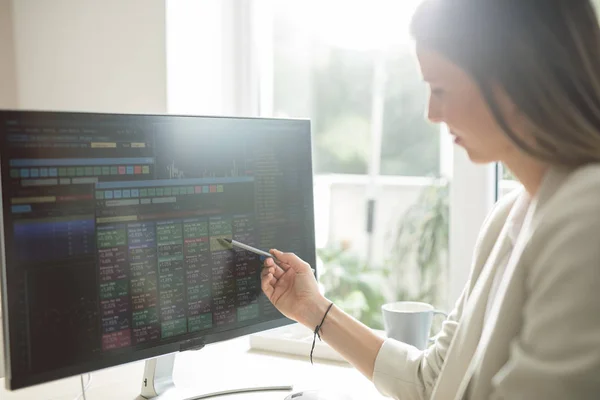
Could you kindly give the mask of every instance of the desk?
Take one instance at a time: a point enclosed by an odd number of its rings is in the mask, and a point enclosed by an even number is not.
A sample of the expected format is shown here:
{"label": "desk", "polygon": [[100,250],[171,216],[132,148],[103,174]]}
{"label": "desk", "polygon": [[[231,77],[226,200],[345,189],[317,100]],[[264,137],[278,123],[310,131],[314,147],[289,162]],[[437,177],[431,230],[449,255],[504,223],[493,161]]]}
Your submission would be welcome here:
{"label": "desk", "polygon": [[[210,345],[199,351],[181,353],[177,356],[174,375],[176,384],[188,387],[199,387],[199,393],[203,393],[237,387],[294,384],[294,391],[313,389],[331,389],[340,390],[353,395],[356,400],[384,399],[375,388],[371,382],[348,364],[318,360],[312,366],[306,357],[297,357],[257,351],[250,349],[248,336]],[[137,400],[140,392],[144,361],[129,364],[94,372],[92,383],[86,394],[88,400]],[[72,400],[80,394],[80,382],[78,376],[13,392],[6,392],[4,379],[0,379],[0,399],[5,400]],[[235,400],[241,399],[254,400],[282,400],[291,392],[259,392],[219,397],[214,399]]]}

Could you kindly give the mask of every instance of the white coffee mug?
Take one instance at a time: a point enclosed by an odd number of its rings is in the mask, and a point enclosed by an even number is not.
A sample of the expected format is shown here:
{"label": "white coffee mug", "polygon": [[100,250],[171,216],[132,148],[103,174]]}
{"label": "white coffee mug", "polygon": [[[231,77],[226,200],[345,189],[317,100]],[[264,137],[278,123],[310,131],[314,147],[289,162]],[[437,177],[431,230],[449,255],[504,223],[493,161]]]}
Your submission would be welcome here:
{"label": "white coffee mug", "polygon": [[433,339],[429,337],[433,319],[433,316],[439,314],[447,317],[447,313],[436,309],[430,304],[418,302],[399,301],[382,305],[382,311],[385,330],[388,337],[410,344],[419,349],[424,350]]}

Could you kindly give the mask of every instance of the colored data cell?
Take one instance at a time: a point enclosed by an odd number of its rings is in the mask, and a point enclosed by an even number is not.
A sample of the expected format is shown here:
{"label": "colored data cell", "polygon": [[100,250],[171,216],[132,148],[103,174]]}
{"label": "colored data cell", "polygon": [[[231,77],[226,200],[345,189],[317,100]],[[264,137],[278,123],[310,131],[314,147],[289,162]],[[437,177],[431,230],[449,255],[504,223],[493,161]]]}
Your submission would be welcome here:
{"label": "colored data cell", "polygon": [[206,313],[200,315],[188,318],[188,322],[189,332],[194,332],[203,330],[208,329],[212,327],[212,313]]}
{"label": "colored data cell", "polygon": [[124,226],[120,226],[122,227],[106,228],[103,227],[98,229],[96,233],[97,237],[98,249],[121,246],[125,246],[127,243],[127,232]]}

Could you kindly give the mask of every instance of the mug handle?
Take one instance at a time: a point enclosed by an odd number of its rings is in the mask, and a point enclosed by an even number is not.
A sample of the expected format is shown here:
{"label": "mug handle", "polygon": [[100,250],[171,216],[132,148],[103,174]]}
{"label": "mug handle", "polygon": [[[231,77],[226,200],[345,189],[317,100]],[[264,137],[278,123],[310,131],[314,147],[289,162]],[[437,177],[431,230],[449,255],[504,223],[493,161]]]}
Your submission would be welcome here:
{"label": "mug handle", "polygon": [[[442,315],[446,318],[448,317],[448,313],[445,312],[440,310],[433,310],[433,315]],[[430,344],[434,342],[436,337],[437,336],[433,336],[428,339]]]}

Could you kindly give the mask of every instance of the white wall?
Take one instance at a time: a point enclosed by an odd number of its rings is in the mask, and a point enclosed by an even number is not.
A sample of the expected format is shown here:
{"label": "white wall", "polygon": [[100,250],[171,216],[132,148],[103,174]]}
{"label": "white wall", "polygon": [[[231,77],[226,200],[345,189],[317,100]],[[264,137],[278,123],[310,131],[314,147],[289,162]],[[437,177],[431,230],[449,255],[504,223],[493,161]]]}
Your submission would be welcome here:
{"label": "white wall", "polygon": [[[251,21],[251,4],[255,0],[166,0],[167,23],[166,28],[168,107],[168,112],[177,114],[248,116],[255,116],[259,115],[258,96],[258,69],[256,63],[261,56],[252,39],[255,33]],[[267,0],[260,0],[261,5]]]}
{"label": "white wall", "polygon": [[16,77],[15,64],[15,57],[13,37],[12,14],[12,5],[10,0],[0,0],[0,108],[15,108],[17,104]]}
{"label": "white wall", "polygon": [[[16,73],[15,64],[15,58],[13,37],[12,14],[12,5],[10,0],[0,0],[0,108],[9,109],[17,107]],[[4,377],[4,347],[2,329],[2,311],[0,306],[0,377]],[[2,268],[0,264],[0,275]],[[0,297],[2,296],[0,286]]]}
{"label": "white wall", "polygon": [[[10,0],[0,0],[0,108],[16,108],[17,104],[16,89],[15,59],[13,38],[12,29],[12,5]],[[0,377],[4,377],[4,348],[2,328],[2,311],[0,306]],[[0,275],[2,272],[2,268],[0,264]],[[2,296],[0,286],[0,297]]]}
{"label": "white wall", "polygon": [[222,0],[166,0],[166,34],[168,103],[167,108],[169,113],[180,114],[213,115],[232,114],[232,107],[227,102],[229,98],[224,92],[226,81],[227,68],[232,68],[232,60],[226,60],[226,47],[223,24],[228,17]]}
{"label": "white wall", "polygon": [[[167,113],[166,34],[165,0],[0,0],[0,108],[137,113]],[[4,376],[2,333],[0,329],[0,377]]]}
{"label": "white wall", "polygon": [[165,0],[13,0],[14,26],[14,38],[16,57],[18,106],[25,109],[64,110],[111,112],[166,113],[166,65]]}

